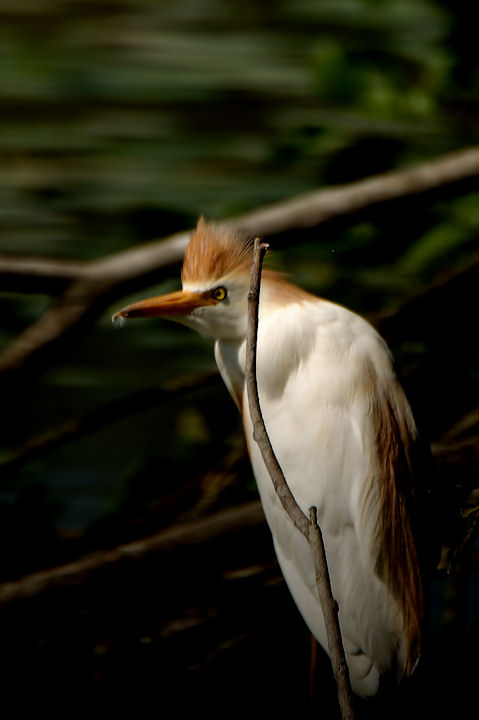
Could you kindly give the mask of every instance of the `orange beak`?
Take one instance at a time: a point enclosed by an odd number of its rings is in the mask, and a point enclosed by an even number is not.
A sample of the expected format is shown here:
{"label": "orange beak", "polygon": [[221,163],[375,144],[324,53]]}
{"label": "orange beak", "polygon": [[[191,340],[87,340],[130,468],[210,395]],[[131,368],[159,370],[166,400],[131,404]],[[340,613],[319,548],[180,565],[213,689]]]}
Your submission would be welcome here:
{"label": "orange beak", "polygon": [[121,327],[127,318],[148,317],[176,318],[190,314],[193,310],[201,306],[214,304],[215,302],[208,293],[185,291],[182,290],[160,296],[139,301],[128,306],[122,309],[113,315],[112,320],[113,324],[117,327]]}

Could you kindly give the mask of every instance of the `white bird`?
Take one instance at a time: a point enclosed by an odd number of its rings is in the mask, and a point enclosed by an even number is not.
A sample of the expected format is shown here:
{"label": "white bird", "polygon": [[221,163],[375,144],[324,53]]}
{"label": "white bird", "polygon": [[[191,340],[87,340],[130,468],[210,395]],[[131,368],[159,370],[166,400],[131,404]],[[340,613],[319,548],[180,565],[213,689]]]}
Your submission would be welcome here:
{"label": "white bird", "polygon": [[[339,607],[339,619],[353,691],[362,696],[375,695],[383,677],[390,676],[396,682],[411,674],[419,658],[423,608],[422,587],[410,515],[414,495],[412,453],[417,433],[411,409],[393,370],[391,355],[383,339],[365,320],[345,308],[307,293],[267,268],[262,273],[257,352],[257,380],[262,413],[274,451],[296,501],[308,517],[311,505],[318,508],[318,521],[323,534],[333,593]],[[245,384],[245,340],[247,324],[247,301],[253,252],[253,240],[230,228],[200,220],[187,246],[182,269],[182,290],[132,304],[115,314],[113,322],[120,323],[126,318],[154,316],[174,319],[199,332],[202,336],[215,339],[215,357],[221,376],[242,414],[249,454],[280,566],[296,604],[314,636],[328,652],[325,626],[317,592],[310,550],[304,537],[293,525],[283,509],[253,437]]]}

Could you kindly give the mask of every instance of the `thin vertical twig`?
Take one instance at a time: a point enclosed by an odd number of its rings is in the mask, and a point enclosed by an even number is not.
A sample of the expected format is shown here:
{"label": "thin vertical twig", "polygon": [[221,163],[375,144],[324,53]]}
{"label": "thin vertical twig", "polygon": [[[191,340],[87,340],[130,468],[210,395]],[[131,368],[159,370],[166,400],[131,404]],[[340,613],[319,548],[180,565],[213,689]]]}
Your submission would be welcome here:
{"label": "thin vertical twig", "polygon": [[285,480],[269,439],[260,408],[256,375],[256,353],[261,269],[264,256],[268,248],[267,244],[261,243],[260,239],[256,238],[250,290],[248,296],[248,322],[246,352],[246,370],[245,374],[250,413],[253,427],[253,437],[260,449],[277,494],[284,508],[297,528],[307,538],[309,530],[309,521],[297,504]]}
{"label": "thin vertical twig", "polygon": [[352,696],[348,666],[347,666],[338,617],[338,606],[333,596],[322,533],[317,521],[317,510],[314,506],[310,510],[309,541],[313,562],[317,587],[326,628],[329,652],[338,695],[338,699],[343,720],[353,720],[354,714]]}
{"label": "thin vertical twig", "polygon": [[253,428],[253,436],[258,445],[278,496],[285,510],[296,527],[308,541],[311,551],[318,591],[327,633],[329,651],[336,683],[339,703],[343,720],[354,720],[354,713],[350,681],[339,624],[337,604],[332,593],[322,533],[317,521],[317,511],[315,507],[310,508],[310,518],[305,515],[294,499],[274,452],[265,426],[260,407],[256,375],[256,359],[260,289],[262,264],[268,246],[257,237],[255,241],[250,290],[248,296],[248,318],[245,373],[249,407]]}

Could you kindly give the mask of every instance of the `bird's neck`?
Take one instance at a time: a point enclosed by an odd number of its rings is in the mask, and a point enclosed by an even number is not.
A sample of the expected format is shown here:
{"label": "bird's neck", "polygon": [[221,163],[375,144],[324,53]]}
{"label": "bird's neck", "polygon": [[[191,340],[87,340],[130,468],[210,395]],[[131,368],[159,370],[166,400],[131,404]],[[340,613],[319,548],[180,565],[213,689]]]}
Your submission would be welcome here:
{"label": "bird's neck", "polygon": [[243,399],[245,375],[244,373],[245,363],[245,338],[238,338],[236,339],[227,339],[217,340],[215,344],[215,357],[217,365],[223,380],[226,386],[237,406],[241,411]]}
{"label": "bird's neck", "polygon": [[304,302],[310,300],[316,301],[320,300],[306,291],[290,282],[280,273],[267,268],[263,271],[262,276],[260,296],[260,316],[269,314],[285,308],[291,305],[300,305]]}
{"label": "bird's neck", "polygon": [[[309,294],[284,280],[281,276],[269,271],[265,275],[261,288],[257,350],[257,378],[260,395],[274,397],[281,393],[289,375],[301,359],[297,349],[300,343],[306,353],[310,347],[304,347],[304,325],[309,323],[308,305],[311,301],[322,302]],[[217,340],[215,346],[215,358],[224,382],[239,408],[241,409],[245,382],[246,340],[243,335],[237,338]],[[310,332],[308,337],[313,338]]]}

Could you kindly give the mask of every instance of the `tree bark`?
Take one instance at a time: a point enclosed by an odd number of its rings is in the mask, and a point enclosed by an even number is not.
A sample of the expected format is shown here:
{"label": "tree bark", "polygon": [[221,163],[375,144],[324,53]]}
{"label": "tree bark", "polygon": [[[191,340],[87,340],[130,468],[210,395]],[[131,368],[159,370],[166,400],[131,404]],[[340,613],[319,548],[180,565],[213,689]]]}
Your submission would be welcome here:
{"label": "tree bark", "polygon": [[256,238],[253,264],[251,272],[251,284],[248,299],[248,322],[246,356],[246,382],[250,414],[253,425],[253,436],[259,447],[277,494],[292,523],[304,535],[310,546],[315,572],[317,588],[327,633],[329,651],[343,720],[354,720],[354,712],[349,674],[344,651],[339,623],[337,604],[333,597],[324,545],[321,530],[317,522],[317,511],[315,507],[310,508],[310,519],[306,517],[298,505],[288,485],[274,452],[265,426],[260,407],[256,376],[256,354],[261,274],[263,258],[268,246]]}

